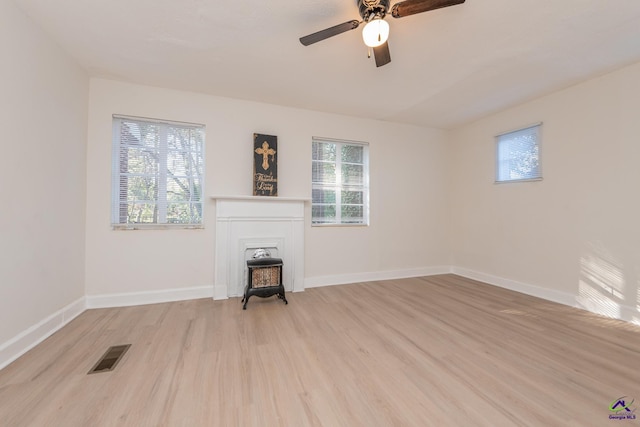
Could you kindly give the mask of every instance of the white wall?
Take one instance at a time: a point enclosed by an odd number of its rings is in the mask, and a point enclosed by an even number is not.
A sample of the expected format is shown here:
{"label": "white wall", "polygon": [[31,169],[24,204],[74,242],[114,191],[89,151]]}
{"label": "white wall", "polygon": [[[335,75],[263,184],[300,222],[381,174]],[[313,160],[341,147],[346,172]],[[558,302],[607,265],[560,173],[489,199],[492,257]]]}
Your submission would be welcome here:
{"label": "white wall", "polygon": [[[452,132],[451,172],[451,240],[453,262],[458,272],[568,303],[572,301],[583,307],[612,316],[640,322],[640,192],[640,143],[638,128],[640,113],[640,63],[505,111]],[[494,135],[542,121],[542,164],[544,181],[494,185]]]}
{"label": "white wall", "polygon": [[[0,215],[0,366],[10,356],[11,348],[27,329],[47,320],[58,322],[50,316],[84,297],[85,166],[89,78],[58,46],[54,44],[9,0],[0,0],[0,48],[3,58],[0,74],[0,115],[3,125],[0,177],[2,207]],[[44,333],[56,326],[47,324],[32,333]]]}
{"label": "white wall", "polygon": [[370,142],[371,180],[371,227],[313,228],[306,224],[305,274],[311,284],[331,283],[337,279],[349,280],[380,272],[399,274],[449,265],[449,253],[447,231],[447,210],[446,175],[447,153],[445,134],[439,131],[237,100],[96,79],[92,79],[90,93],[87,192],[87,262],[86,287],[88,296],[208,287],[211,291],[214,279],[215,203],[207,197],[204,230],[154,230],[112,231],[110,225],[112,114],[120,114],[201,123],[206,125],[206,195],[250,195],[252,191],[252,136],[254,132],[277,135],[279,150],[279,195],[285,197],[311,197],[311,137],[318,136]]}
{"label": "white wall", "polygon": [[[366,280],[383,272],[397,271],[401,277],[405,271],[444,266],[450,265],[447,230],[448,218],[447,168],[448,154],[444,132],[395,124],[351,120],[338,122],[334,120],[325,122],[322,129],[312,122],[308,133],[315,135],[370,141],[370,165],[371,211],[369,227],[339,228],[308,227],[306,250],[306,275],[312,283],[328,284]],[[302,162],[305,168],[301,173],[301,180],[310,175],[310,162],[303,157]],[[302,130],[299,140],[303,143],[309,139]],[[422,270],[425,275],[431,271]],[[378,272],[369,276],[369,272]]]}

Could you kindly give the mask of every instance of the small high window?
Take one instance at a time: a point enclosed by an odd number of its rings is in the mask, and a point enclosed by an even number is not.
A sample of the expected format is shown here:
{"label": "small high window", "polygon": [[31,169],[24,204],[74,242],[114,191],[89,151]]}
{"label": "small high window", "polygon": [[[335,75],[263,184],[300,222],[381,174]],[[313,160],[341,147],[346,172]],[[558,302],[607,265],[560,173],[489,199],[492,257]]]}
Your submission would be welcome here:
{"label": "small high window", "polygon": [[542,179],[540,160],[540,138],[541,124],[540,124],[496,136],[496,182],[510,182],[517,181],[538,180]]}

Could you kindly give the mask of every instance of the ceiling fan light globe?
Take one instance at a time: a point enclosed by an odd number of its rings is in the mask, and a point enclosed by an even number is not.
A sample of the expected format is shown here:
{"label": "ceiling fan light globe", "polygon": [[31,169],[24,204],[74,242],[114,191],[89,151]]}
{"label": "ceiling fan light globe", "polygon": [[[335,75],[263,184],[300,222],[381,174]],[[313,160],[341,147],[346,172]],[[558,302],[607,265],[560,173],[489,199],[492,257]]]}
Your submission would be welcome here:
{"label": "ceiling fan light globe", "polygon": [[386,42],[388,38],[389,34],[389,24],[384,20],[379,18],[375,18],[366,24],[364,28],[362,33],[364,42],[367,46],[374,48],[380,46]]}

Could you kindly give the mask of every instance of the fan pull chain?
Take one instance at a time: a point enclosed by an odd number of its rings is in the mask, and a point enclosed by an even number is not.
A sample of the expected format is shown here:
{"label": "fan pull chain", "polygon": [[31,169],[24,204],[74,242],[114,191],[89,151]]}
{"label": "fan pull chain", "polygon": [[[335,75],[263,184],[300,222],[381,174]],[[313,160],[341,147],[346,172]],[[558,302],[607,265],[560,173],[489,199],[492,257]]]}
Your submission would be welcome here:
{"label": "fan pull chain", "polygon": [[371,57],[371,49],[369,46],[367,49],[368,55],[368,59],[372,58]]}

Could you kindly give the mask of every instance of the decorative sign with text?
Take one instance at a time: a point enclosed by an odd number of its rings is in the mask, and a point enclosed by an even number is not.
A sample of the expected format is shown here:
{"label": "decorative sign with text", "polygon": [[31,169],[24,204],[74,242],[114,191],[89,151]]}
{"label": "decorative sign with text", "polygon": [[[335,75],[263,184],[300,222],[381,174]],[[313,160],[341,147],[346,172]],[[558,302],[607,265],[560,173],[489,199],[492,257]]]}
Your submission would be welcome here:
{"label": "decorative sign with text", "polygon": [[254,151],[253,196],[277,196],[277,136],[258,134],[254,134]]}

